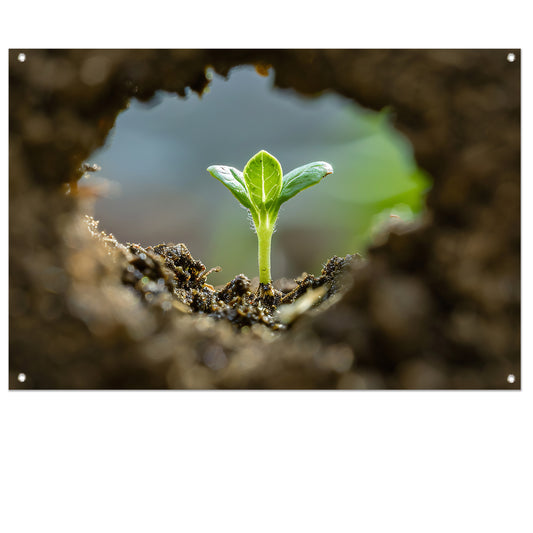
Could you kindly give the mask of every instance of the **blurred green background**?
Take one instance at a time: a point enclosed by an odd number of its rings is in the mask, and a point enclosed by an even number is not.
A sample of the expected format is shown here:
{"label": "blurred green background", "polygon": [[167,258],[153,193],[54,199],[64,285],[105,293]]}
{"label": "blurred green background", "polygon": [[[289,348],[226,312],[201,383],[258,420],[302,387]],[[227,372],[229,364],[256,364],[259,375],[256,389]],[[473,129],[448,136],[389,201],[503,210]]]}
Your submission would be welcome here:
{"label": "blurred green background", "polygon": [[102,229],[112,233],[122,242],[135,242],[145,246],[166,242],[185,243],[193,255],[209,267],[219,265],[224,270],[209,277],[211,283],[222,284],[241,272],[252,278],[257,276],[257,243],[246,212],[226,188],[207,173],[206,168],[213,164],[231,165],[242,170],[250,157],[264,148],[279,160],[285,173],[310,161],[324,160],[332,164],[335,173],[284,204],[281,210],[272,248],[272,271],[274,279],[299,276],[303,271],[317,274],[330,256],[359,252],[364,255],[366,247],[392,213],[410,221],[421,213],[430,179],[416,167],[409,142],[393,128],[387,110],[378,113],[366,110],[339,95],[326,93],[312,98],[301,96],[291,90],[273,89],[273,72],[267,77],[259,76],[252,67],[240,67],[231,71],[227,80],[208,71],[212,83],[201,98],[192,92],[185,99],[159,92],[147,105],[133,100],[127,110],[120,114],[105,146],[93,154],[89,161],[100,165],[103,169],[88,180],[108,180],[111,185],[107,196],[96,201],[94,213]]}

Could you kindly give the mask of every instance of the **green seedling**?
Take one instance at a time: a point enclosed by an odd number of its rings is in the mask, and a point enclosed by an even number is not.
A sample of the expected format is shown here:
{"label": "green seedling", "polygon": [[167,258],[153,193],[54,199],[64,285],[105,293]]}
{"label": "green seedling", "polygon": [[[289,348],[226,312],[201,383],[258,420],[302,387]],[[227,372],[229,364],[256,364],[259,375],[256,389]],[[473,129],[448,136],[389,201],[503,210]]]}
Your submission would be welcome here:
{"label": "green seedling", "polygon": [[281,205],[304,189],[316,184],[326,176],[333,173],[333,169],[330,164],[322,161],[310,163],[297,168],[283,176],[281,166],[277,159],[267,152],[262,150],[250,159],[242,172],[235,168],[227,166],[215,165],[208,167],[208,172],[226,186],[243,206],[249,210],[255,227],[258,240],[258,252],[259,274],[260,283],[268,285],[271,281],[271,269],[270,265],[271,245],[271,239]]}

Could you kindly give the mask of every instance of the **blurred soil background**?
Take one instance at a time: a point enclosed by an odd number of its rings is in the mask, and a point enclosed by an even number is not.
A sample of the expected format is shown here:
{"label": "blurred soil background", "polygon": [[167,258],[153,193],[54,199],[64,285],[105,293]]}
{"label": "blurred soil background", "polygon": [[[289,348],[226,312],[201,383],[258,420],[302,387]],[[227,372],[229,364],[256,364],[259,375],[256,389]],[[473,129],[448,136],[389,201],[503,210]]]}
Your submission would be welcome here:
{"label": "blurred soil background", "polygon": [[[10,50],[10,388],[520,388],[520,53],[504,50]],[[255,237],[232,196],[204,170],[209,164],[227,164],[242,168],[251,155],[263,147],[278,157],[285,171],[312,160],[331,161],[336,173],[285,206],[274,238],[273,275],[295,277],[306,271],[317,274],[330,256],[360,252],[367,258],[351,269],[344,292],[317,309],[306,312],[286,331],[275,333],[259,325],[237,333],[228,322],[192,312],[176,303],[169,270],[157,261],[143,268],[140,286],[124,283],[124,274],[136,259],[126,241],[145,246],[182,241],[207,267],[222,265],[222,272],[210,274],[209,283],[224,284],[240,272],[255,274]],[[86,174],[83,162],[97,163],[103,170]],[[99,228],[87,222],[86,213],[102,221]]]}

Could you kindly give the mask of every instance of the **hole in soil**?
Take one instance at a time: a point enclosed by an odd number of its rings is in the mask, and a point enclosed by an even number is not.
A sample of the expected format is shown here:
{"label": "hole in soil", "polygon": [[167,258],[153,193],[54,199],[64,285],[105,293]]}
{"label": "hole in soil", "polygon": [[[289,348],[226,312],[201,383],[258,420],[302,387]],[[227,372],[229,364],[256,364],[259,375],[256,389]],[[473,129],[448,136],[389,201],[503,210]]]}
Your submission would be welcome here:
{"label": "hole in soil", "polygon": [[267,77],[258,76],[252,66],[232,69],[228,81],[210,71],[211,84],[201,98],[191,92],[184,98],[160,92],[148,105],[132,100],[128,109],[119,116],[105,146],[93,154],[88,162],[98,164],[103,169],[86,182],[105,177],[111,184],[108,195],[95,203],[93,216],[100,221],[100,228],[115,235],[119,241],[153,245],[163,242],[185,243],[193,256],[209,267],[220,265],[223,271],[209,275],[210,284],[223,284],[241,272],[252,278],[257,276],[257,243],[244,211],[227,189],[209,175],[205,168],[213,164],[224,164],[242,169],[251,156],[263,148],[273,154],[286,172],[309,161],[324,160],[333,164],[335,173],[282,206],[272,245],[272,274],[275,279],[283,277],[295,278],[305,271],[318,274],[328,257],[358,252],[364,254],[365,248],[389,221],[411,221],[421,213],[430,179],[416,166],[409,142],[392,127],[388,110],[378,113],[364,109],[337,94],[325,94],[316,98],[304,98],[293,91],[274,89],[272,69]]}

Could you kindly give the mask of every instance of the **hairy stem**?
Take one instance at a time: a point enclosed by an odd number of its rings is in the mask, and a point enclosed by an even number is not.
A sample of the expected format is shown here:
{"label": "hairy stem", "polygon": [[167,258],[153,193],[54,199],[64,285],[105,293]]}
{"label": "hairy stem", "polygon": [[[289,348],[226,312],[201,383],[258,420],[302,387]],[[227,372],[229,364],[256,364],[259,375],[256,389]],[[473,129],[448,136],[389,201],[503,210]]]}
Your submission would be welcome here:
{"label": "hairy stem", "polygon": [[260,283],[267,284],[271,283],[271,264],[270,260],[271,252],[271,241],[274,227],[274,223],[272,223],[266,218],[261,217],[258,226],[256,224],[256,228],[258,240],[258,253],[259,275]]}

